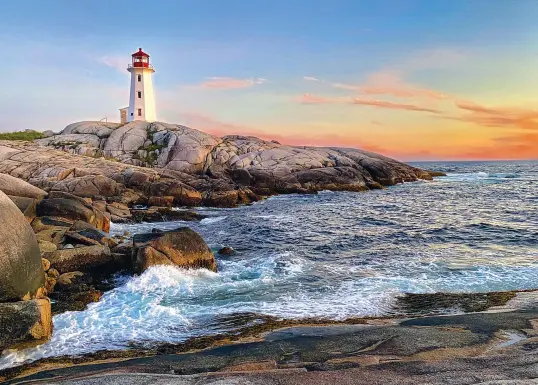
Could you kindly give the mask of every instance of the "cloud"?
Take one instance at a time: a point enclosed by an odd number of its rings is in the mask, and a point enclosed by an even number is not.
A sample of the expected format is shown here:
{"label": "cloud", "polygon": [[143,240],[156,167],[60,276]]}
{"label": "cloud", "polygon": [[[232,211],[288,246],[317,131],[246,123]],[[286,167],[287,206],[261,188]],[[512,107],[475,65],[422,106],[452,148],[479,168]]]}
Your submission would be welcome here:
{"label": "cloud", "polygon": [[538,130],[538,110],[510,107],[487,107],[473,102],[467,101],[457,100],[454,105],[465,112],[463,115],[455,117],[446,117],[449,119],[458,120],[488,127],[498,127],[517,128],[529,130]]}
{"label": "cloud", "polygon": [[308,76],[304,76],[303,79],[304,80],[308,81],[321,82],[321,80],[317,78]]}
{"label": "cloud", "polygon": [[382,108],[404,110],[422,112],[427,112],[437,114],[441,114],[441,111],[436,109],[424,107],[412,104],[404,104],[378,100],[361,98],[339,97],[327,97],[319,96],[307,93],[298,98],[298,101],[303,104],[330,104],[339,103],[344,104],[368,106]]}
{"label": "cloud", "polygon": [[211,89],[217,90],[236,89],[246,88],[266,83],[268,79],[260,78],[254,78],[242,79],[227,77],[212,77],[198,85],[194,86],[194,88]]}
{"label": "cloud", "polygon": [[396,109],[412,111],[423,112],[428,112],[436,114],[441,114],[440,110],[430,108],[422,107],[416,105],[410,104],[403,104],[377,100],[372,100],[357,98],[353,98],[353,104],[358,105],[362,105],[383,108]]}
{"label": "cloud", "polygon": [[521,159],[538,159],[538,134],[532,133],[522,133],[514,135],[495,138],[490,146],[476,147],[466,152],[456,155],[460,158],[475,159],[496,159],[500,160]]}
{"label": "cloud", "polygon": [[103,56],[98,59],[98,62],[112,68],[114,68],[124,74],[126,74],[127,64],[126,60],[124,56]]}

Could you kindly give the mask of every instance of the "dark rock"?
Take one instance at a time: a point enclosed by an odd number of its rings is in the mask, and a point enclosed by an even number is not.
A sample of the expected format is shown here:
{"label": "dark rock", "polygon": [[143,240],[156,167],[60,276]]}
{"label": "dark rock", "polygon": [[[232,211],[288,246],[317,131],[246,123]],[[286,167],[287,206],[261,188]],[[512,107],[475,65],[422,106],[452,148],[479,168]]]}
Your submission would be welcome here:
{"label": "dark rock", "polygon": [[35,296],[44,284],[44,273],[41,256],[36,237],[28,221],[17,207],[4,193],[0,192],[0,301],[12,301]]}
{"label": "dark rock", "polygon": [[250,186],[253,181],[253,178],[249,171],[245,169],[234,169],[230,172],[232,180],[238,184],[244,186]]}
{"label": "dark rock", "polygon": [[86,237],[80,233],[78,232],[73,232],[69,231],[65,233],[65,235],[66,241],[70,243],[75,244],[90,246],[95,245],[102,245],[99,241]]}
{"label": "dark rock", "polygon": [[133,221],[137,223],[146,222],[156,222],[179,221],[198,221],[206,217],[197,213],[193,211],[185,210],[174,210],[167,207],[151,207],[146,210],[132,210],[132,217]]}
{"label": "dark rock", "polygon": [[[176,230],[159,233],[154,233],[135,236],[133,240],[136,248],[134,253],[135,257],[134,266],[136,271],[140,273],[144,271],[148,268],[155,265],[174,265],[186,268],[205,268],[216,272],[216,262],[212,252],[200,235],[188,227],[184,227]],[[140,241],[144,238],[144,242]]]}
{"label": "dark rock", "polygon": [[52,306],[53,315],[54,314],[62,313],[68,311],[81,311],[85,310],[88,304],[99,301],[103,293],[99,290],[93,288],[85,291],[77,291],[73,292],[69,291],[57,291],[51,296],[55,301]]}
{"label": "dark rock", "polygon": [[148,200],[148,205],[150,206],[171,207],[172,207],[174,201],[174,197],[172,196],[151,196]]}
{"label": "dark rock", "polygon": [[50,217],[44,216],[46,217],[38,217],[33,220],[31,224],[33,229],[36,233],[45,230],[55,229],[62,228],[66,230],[70,228],[73,224],[73,221],[67,219],[54,217]]}
{"label": "dark rock", "polygon": [[79,220],[92,224],[97,227],[97,228],[107,232],[109,231],[110,223],[108,219],[99,211],[90,206],[89,207],[79,201],[70,199],[60,198],[55,198],[51,199],[47,199],[40,202],[37,207],[37,216],[47,216],[58,217],[74,221]]}
{"label": "dark rock", "polygon": [[447,176],[447,174],[443,172],[427,170],[425,171],[432,177],[438,177]]}
{"label": "dark rock", "polygon": [[106,265],[114,262],[109,249],[107,246],[97,245],[70,249],[58,250],[52,253],[49,258],[52,267],[63,273],[74,271],[86,271],[97,267]]}
{"label": "dark rock", "polygon": [[93,204],[91,199],[90,198],[86,198],[62,191],[50,191],[48,197],[48,199],[52,199],[57,198],[75,200],[79,202],[85,206],[89,208],[91,208]]}
{"label": "dark rock", "polygon": [[30,223],[36,216],[36,208],[38,200],[33,198],[24,197],[10,196],[9,197],[16,205],[24,215]]}
{"label": "dark rock", "polygon": [[232,247],[226,246],[224,247],[222,247],[218,252],[218,254],[228,256],[235,255],[236,253],[236,252]]}
{"label": "dark rock", "polygon": [[0,303],[0,350],[8,348],[25,348],[41,344],[51,337],[53,326],[51,312],[51,304],[48,298],[8,303]]}

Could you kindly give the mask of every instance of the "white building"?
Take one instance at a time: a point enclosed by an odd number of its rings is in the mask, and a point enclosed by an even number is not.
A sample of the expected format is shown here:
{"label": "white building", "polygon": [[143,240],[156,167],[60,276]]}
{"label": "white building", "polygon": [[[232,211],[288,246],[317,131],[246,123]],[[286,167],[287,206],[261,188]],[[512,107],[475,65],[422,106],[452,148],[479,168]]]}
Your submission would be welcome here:
{"label": "white building", "polygon": [[152,74],[155,72],[149,60],[150,56],[139,48],[140,50],[132,55],[132,63],[128,65],[127,69],[131,74],[130,98],[128,107],[120,109],[120,114],[121,122],[124,123],[138,120],[151,122],[156,120],[154,93],[152,81]]}

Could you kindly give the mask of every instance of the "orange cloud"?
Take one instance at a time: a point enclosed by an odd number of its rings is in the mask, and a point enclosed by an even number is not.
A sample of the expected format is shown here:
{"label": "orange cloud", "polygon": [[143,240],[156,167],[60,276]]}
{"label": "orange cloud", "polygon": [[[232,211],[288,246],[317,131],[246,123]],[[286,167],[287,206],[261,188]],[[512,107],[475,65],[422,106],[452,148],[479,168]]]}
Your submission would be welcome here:
{"label": "orange cloud", "polygon": [[211,89],[225,90],[226,89],[236,89],[252,87],[252,86],[262,84],[267,82],[267,80],[263,78],[258,78],[240,79],[228,77],[211,77],[206,81],[194,87],[196,88]]}
{"label": "orange cloud", "polygon": [[341,103],[345,104],[369,106],[373,107],[404,110],[422,112],[428,112],[437,114],[441,114],[440,110],[409,104],[393,103],[393,102],[370,99],[344,97],[338,98],[331,98],[319,96],[311,94],[304,94],[299,98],[299,102],[305,104],[320,104]]}
{"label": "orange cloud", "polygon": [[456,101],[455,106],[468,113],[459,117],[450,117],[448,118],[490,127],[508,127],[534,130],[538,130],[538,110],[509,107],[499,107],[495,108],[487,107],[468,101]]}
{"label": "orange cloud", "polygon": [[412,111],[424,112],[428,112],[437,114],[441,114],[441,110],[433,109],[410,104],[403,104],[377,100],[370,100],[358,98],[353,98],[353,104],[358,105],[363,105],[382,108],[398,109]]}
{"label": "orange cloud", "polygon": [[472,150],[456,155],[460,158],[473,159],[496,159],[500,160],[525,159],[538,159],[538,134],[523,133],[506,137],[501,137],[494,139],[492,145],[471,149]]}

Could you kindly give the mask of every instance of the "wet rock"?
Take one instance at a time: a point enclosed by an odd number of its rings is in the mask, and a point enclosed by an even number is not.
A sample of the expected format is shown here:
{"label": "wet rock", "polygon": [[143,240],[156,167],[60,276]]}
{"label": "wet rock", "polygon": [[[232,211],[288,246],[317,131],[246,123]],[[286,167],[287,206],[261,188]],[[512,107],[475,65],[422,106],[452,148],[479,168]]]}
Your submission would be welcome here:
{"label": "wet rock", "polygon": [[224,208],[231,207],[236,207],[238,204],[239,198],[238,200],[239,195],[237,190],[232,190],[228,191],[211,192],[205,197],[204,202],[205,205],[213,207],[220,207]]}
{"label": "wet rock", "polygon": [[146,210],[132,210],[132,217],[133,221],[138,223],[145,222],[156,222],[179,221],[198,221],[206,217],[197,213],[193,211],[187,210],[174,210],[167,207],[151,207]]}
{"label": "wet rock", "polygon": [[59,288],[66,290],[76,291],[78,290],[77,286],[80,286],[83,276],[84,278],[84,273],[77,271],[72,271],[74,272],[69,272],[61,274],[57,279],[56,282]]}
{"label": "wet rock", "polygon": [[43,343],[51,337],[53,326],[51,312],[51,303],[47,298],[8,303],[0,303],[0,342],[0,350],[8,348],[20,348],[34,346]]}
{"label": "wet rock", "polygon": [[107,246],[97,245],[92,246],[87,246],[78,248],[58,250],[52,253],[49,258],[52,267],[56,269],[61,273],[73,271],[81,271],[83,272],[93,268],[106,265],[112,263],[113,259],[111,255],[110,250]]}
{"label": "wet rock", "polygon": [[48,199],[60,198],[65,199],[75,200],[88,207],[92,205],[93,203],[92,199],[90,198],[86,198],[79,196],[63,191],[50,191],[48,197]]}
{"label": "wet rock", "polygon": [[44,284],[44,273],[39,249],[36,237],[30,225],[24,216],[14,203],[2,192],[0,192],[0,301],[7,301],[16,300],[35,296]]}
{"label": "wet rock", "polygon": [[189,228],[184,227],[176,230],[159,233],[150,233],[143,236],[139,235],[133,239],[136,248],[134,266],[136,272],[141,273],[151,266],[158,265],[173,265],[185,268],[205,268],[214,271],[218,268],[212,252],[200,235]]}
{"label": "wet rock", "polygon": [[174,201],[174,197],[172,196],[151,196],[148,200],[148,205],[151,206],[172,207]]}
{"label": "wet rock", "polygon": [[114,202],[107,205],[107,212],[111,214],[112,222],[119,223],[129,222],[132,217],[130,209],[125,205],[121,203]]}
{"label": "wet rock", "polygon": [[35,199],[40,200],[47,196],[47,192],[28,183],[21,179],[12,176],[7,174],[0,173],[0,190],[7,195],[22,197],[26,197]]}
{"label": "wet rock", "polygon": [[443,172],[427,170],[425,171],[432,177],[438,177],[447,176],[447,174]]}
{"label": "wet rock", "polygon": [[226,246],[224,247],[222,247],[218,252],[218,254],[222,255],[227,256],[235,255],[236,253],[236,252],[232,247]]}

